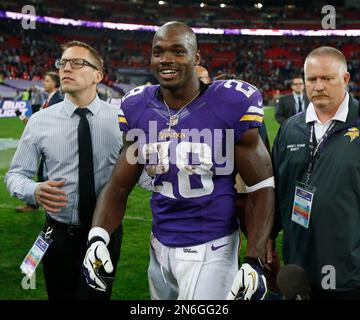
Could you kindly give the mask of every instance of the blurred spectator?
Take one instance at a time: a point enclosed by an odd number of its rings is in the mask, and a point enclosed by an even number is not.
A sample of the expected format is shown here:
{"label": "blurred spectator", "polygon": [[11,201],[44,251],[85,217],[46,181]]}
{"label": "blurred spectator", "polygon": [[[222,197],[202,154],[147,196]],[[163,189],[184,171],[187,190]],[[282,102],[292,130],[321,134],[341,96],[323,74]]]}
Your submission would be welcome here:
{"label": "blurred spectator", "polygon": [[42,96],[40,90],[34,85],[33,85],[30,90],[30,101],[31,103],[32,113],[36,113],[40,108],[42,103]]}
{"label": "blurred spectator", "polygon": [[24,90],[23,92],[22,90],[21,96],[21,100],[24,101],[29,101],[30,98],[30,94],[29,90]]}
{"label": "blurred spectator", "polygon": [[198,77],[203,83],[207,84],[211,82],[211,78],[210,77],[207,69],[202,66],[196,66],[195,69],[196,72]]}
{"label": "blurred spectator", "polygon": [[60,80],[59,76],[57,72],[49,71],[45,74],[44,83],[44,91],[49,95],[41,108],[42,109],[44,109],[50,107],[50,106],[62,101],[63,97],[59,90],[60,84]]}
{"label": "blurred spectator", "polygon": [[308,107],[309,101],[304,91],[304,79],[300,76],[294,76],[291,81],[291,85],[292,93],[287,95],[281,96],[276,103],[275,116],[276,120],[281,124],[287,119],[292,116],[303,111]]}

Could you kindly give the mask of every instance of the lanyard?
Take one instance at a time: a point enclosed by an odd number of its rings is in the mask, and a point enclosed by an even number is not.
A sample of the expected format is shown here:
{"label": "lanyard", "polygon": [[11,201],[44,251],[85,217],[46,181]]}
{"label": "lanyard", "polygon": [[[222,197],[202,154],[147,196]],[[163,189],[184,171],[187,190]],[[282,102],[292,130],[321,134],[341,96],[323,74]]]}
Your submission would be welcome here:
{"label": "lanyard", "polygon": [[327,139],[330,133],[330,132],[334,127],[336,123],[336,121],[334,120],[323,135],[318,143],[316,141],[314,125],[314,122],[311,127],[309,146],[310,152],[310,159],[307,170],[307,174],[305,183],[308,183],[309,180],[313,171],[314,164],[317,158],[319,157],[320,153],[320,149],[323,144]]}

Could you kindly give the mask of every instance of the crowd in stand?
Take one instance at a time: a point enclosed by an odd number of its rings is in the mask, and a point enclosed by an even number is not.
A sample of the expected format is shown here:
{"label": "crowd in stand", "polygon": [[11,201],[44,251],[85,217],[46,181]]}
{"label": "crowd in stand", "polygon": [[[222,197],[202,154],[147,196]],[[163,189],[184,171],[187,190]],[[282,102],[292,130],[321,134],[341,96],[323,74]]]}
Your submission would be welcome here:
{"label": "crowd in stand", "polygon": [[[116,82],[129,83],[134,79],[124,74],[124,69],[131,70],[135,73],[140,70],[150,76],[149,63],[149,58],[152,33],[148,32],[125,32],[109,30],[90,29],[38,24],[36,30],[25,30],[21,28],[19,23],[4,19],[1,23],[0,42],[0,78],[33,80],[42,79],[42,75],[49,70],[54,69],[54,61],[59,55],[61,43],[74,39],[84,40],[96,47],[104,58],[105,72],[104,83],[111,86]],[[350,89],[358,96],[360,89],[360,73],[359,69],[360,43],[358,39],[341,37],[281,37],[250,37],[228,36],[209,36],[201,35],[199,39],[199,48],[202,55],[202,63],[209,71],[213,78],[222,73],[234,74],[238,77],[255,85],[262,90],[267,100],[271,100],[274,95],[289,90],[289,81],[292,75],[302,73],[303,57],[314,48],[323,45],[330,45],[344,51],[347,56],[351,78]],[[348,45],[354,45],[353,50],[343,50]],[[272,55],[268,53],[274,50],[278,50],[278,54]],[[42,9],[44,14],[52,14],[49,10]],[[96,17],[98,21],[104,15],[100,14]],[[292,12],[281,12],[282,16]],[[89,12],[99,12],[94,9]],[[170,10],[163,7],[163,11]]]}
{"label": "crowd in stand", "polygon": [[[41,0],[33,0],[37,15],[64,17],[70,18],[68,8],[71,8],[71,18],[76,19],[102,21],[160,25],[171,17],[175,20],[180,20],[190,25],[199,27],[250,28],[272,28],[321,29],[321,21],[323,17],[322,8],[325,2],[311,3],[307,5],[308,1],[301,1],[301,6],[299,6],[300,1],[292,1],[295,5],[288,5],[276,6],[280,1],[274,1],[270,7],[266,1],[262,7],[255,7],[252,1],[236,1],[228,0],[223,2],[227,4],[220,7],[221,1],[184,0],[180,2],[175,0],[168,0],[162,1],[162,5],[156,0],[109,0],[105,1],[89,0],[85,2],[66,0],[61,1]],[[336,7],[336,15],[337,29],[349,29],[349,24],[359,19],[355,8]],[[4,1],[1,6],[3,10],[18,11],[20,3],[29,4],[26,0],[16,2]],[[360,22],[356,21],[359,27]]]}

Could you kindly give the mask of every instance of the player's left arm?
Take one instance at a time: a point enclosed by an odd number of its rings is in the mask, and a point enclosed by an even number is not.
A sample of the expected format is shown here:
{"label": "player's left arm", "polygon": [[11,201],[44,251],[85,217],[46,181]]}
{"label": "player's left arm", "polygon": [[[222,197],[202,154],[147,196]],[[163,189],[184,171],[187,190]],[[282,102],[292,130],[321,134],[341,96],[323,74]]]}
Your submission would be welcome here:
{"label": "player's left arm", "polygon": [[235,162],[236,168],[249,190],[255,189],[255,191],[249,192],[245,210],[245,227],[247,231],[247,256],[264,258],[266,243],[269,238],[272,227],[274,216],[274,202],[275,200],[274,189],[271,185],[271,181],[273,177],[273,173],[270,155],[260,137],[256,127],[245,132],[235,146]]}
{"label": "player's left arm", "polygon": [[245,217],[243,220],[246,225],[248,245],[245,258],[239,271],[228,294],[227,299],[256,300],[264,298],[267,291],[266,280],[264,274],[263,264],[266,248],[266,244],[271,232],[274,216],[274,182],[270,156],[266,148],[259,135],[257,128],[253,128],[246,131],[235,146],[235,164],[237,170],[247,186],[248,196],[245,209]]}

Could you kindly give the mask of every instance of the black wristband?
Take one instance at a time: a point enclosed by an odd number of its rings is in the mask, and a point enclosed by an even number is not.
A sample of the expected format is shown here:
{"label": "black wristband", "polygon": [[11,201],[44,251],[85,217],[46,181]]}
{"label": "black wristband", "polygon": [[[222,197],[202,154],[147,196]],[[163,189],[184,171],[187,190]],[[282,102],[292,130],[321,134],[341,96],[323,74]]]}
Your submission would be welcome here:
{"label": "black wristband", "polygon": [[263,264],[260,258],[258,257],[253,257],[245,256],[244,259],[244,263],[247,263],[252,266],[256,266],[262,269],[260,270],[263,270]]}
{"label": "black wristband", "polygon": [[105,244],[106,244],[105,240],[101,237],[99,236],[95,236],[93,237],[88,241],[87,246],[90,247],[94,242],[101,241]]}

